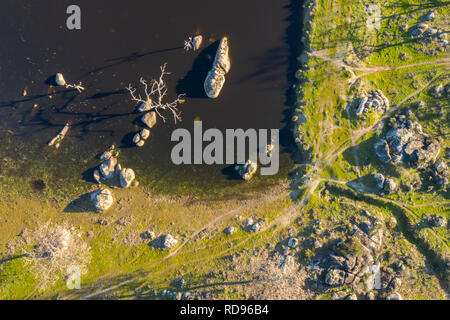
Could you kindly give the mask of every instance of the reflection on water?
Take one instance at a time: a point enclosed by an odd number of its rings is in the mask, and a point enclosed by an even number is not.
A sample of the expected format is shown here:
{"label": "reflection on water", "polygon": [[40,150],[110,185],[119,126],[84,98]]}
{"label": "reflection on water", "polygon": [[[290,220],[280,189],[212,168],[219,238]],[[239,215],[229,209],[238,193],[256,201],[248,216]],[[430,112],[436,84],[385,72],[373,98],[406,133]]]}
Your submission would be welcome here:
{"label": "reflection on water", "polygon": [[[227,166],[174,166],[170,160],[170,151],[174,144],[170,140],[171,132],[177,127],[184,127],[192,131],[194,119],[201,119],[205,130],[209,128],[277,128],[285,130],[289,111],[286,93],[291,84],[288,75],[292,66],[287,30],[293,24],[292,13],[288,0],[239,1],[231,0],[219,12],[216,1],[197,0],[194,5],[188,1],[145,2],[136,0],[114,2],[103,0],[92,1],[82,0],[76,1],[82,11],[82,31],[68,31],[65,26],[67,1],[51,0],[41,3],[22,0],[3,0],[0,5],[0,36],[7,45],[0,48],[0,121],[1,157],[13,159],[22,176],[44,183],[32,184],[35,189],[59,181],[59,185],[68,179],[88,180],[88,170],[97,164],[96,156],[114,143],[122,148],[120,163],[124,166],[134,168],[141,183],[156,190],[170,184],[178,191],[197,192],[208,191],[219,195],[244,182],[229,177]],[[186,103],[182,105],[183,122],[175,125],[169,116],[166,123],[159,121],[143,149],[131,147],[131,138],[141,125],[133,103],[124,88],[131,84],[136,87],[141,76],[148,80],[159,75],[159,65],[168,62],[168,99],[174,98],[177,94],[187,93]],[[203,91],[203,82],[212,62],[219,38],[226,35],[229,39],[232,67],[221,95],[217,100],[207,99]],[[82,81],[86,91],[80,94],[73,90],[49,86],[49,78],[58,72],[63,73],[67,81],[76,83]],[[58,151],[45,146],[69,120],[73,125]],[[198,33],[203,35],[204,43],[200,51],[184,53],[183,42],[187,37]],[[281,156],[282,177],[292,164],[289,154],[285,153]],[[263,177],[251,182],[253,188],[263,187],[274,177]],[[282,144],[287,145],[288,134],[282,135]],[[291,31],[295,36],[299,35],[300,30]]]}

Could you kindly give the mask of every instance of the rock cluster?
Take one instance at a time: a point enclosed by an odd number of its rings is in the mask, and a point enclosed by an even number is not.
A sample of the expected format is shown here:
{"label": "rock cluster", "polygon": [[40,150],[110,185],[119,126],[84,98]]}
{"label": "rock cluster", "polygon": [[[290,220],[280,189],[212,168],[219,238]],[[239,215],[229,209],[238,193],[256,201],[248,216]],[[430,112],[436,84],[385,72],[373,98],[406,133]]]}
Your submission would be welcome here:
{"label": "rock cluster", "polygon": [[447,223],[446,219],[443,217],[435,215],[429,215],[427,214],[422,217],[422,218],[425,223],[430,227],[432,228],[437,227],[446,227]]}
{"label": "rock cluster", "polygon": [[122,168],[117,159],[119,153],[113,145],[109,150],[103,153],[99,158],[103,161],[98,168],[94,170],[93,176],[96,182],[100,184],[102,182],[112,181],[116,177],[118,180],[118,184],[123,188],[127,188],[131,186],[135,180],[135,174],[133,170],[128,168]]}
{"label": "rock cluster", "polygon": [[357,115],[361,115],[367,113],[375,112],[380,113],[385,113],[390,107],[390,103],[387,97],[383,94],[381,90],[377,89],[372,91],[366,96],[360,98],[357,108],[356,113]]}
{"label": "rock cluster", "polygon": [[223,87],[225,82],[225,78],[226,74],[230,71],[231,66],[231,62],[229,56],[229,50],[228,39],[227,37],[223,37],[220,42],[218,50],[215,59],[213,63],[212,68],[208,73],[204,83],[204,88],[206,93],[208,97],[213,99],[218,97]]}
{"label": "rock cluster", "polygon": [[390,178],[385,178],[381,173],[377,173],[373,176],[376,182],[376,185],[378,189],[386,191],[387,193],[391,193],[395,191],[397,188],[397,184],[394,179]]}
{"label": "rock cluster", "polygon": [[236,164],[235,169],[241,177],[242,179],[246,180],[250,180],[257,170],[257,163],[255,163],[250,160],[248,160],[245,164],[241,165],[237,165]]}
{"label": "rock cluster", "polygon": [[142,147],[143,147],[145,143],[145,141],[149,138],[150,134],[150,132],[149,130],[144,128],[140,132],[136,133],[134,137],[133,138],[133,143],[137,145],[135,146]]}
{"label": "rock cluster", "polygon": [[395,118],[395,122],[392,128],[387,132],[386,136],[382,138],[374,145],[374,149],[377,156],[384,164],[390,162],[397,163],[402,161],[408,164],[417,166],[419,168],[424,168],[435,161],[439,154],[440,150],[440,146],[437,140],[425,133],[419,123],[411,121],[406,115],[402,114]]}
{"label": "rock cluster", "polygon": [[435,163],[432,168],[432,174],[437,185],[442,186],[444,186],[448,184],[449,180],[448,181],[449,173],[449,169],[447,164],[444,160],[440,160]]}
{"label": "rock cluster", "polygon": [[[428,45],[433,44],[436,46],[436,49],[442,51],[447,49],[448,47],[447,33],[445,30],[441,30],[434,28],[430,25],[435,18],[436,15],[435,12],[429,12],[423,17],[421,22],[413,26],[410,30],[410,35],[411,39],[417,39],[421,42]],[[428,48],[429,53],[434,52],[429,50],[432,48]]]}
{"label": "rock cluster", "polygon": [[435,86],[431,89],[431,94],[435,97],[439,98],[444,96],[447,97],[449,96],[450,92],[450,84],[446,84],[445,87],[442,83]]}

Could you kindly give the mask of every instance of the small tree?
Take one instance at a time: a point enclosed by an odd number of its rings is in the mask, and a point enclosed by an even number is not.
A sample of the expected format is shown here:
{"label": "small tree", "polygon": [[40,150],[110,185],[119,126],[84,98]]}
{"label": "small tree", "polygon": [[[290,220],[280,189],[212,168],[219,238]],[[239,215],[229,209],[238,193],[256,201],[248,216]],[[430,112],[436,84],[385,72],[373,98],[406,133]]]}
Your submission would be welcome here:
{"label": "small tree", "polygon": [[181,114],[178,109],[178,106],[184,102],[185,94],[181,94],[173,101],[164,103],[163,100],[167,93],[167,86],[164,80],[164,76],[171,74],[166,71],[167,62],[164,65],[160,66],[161,74],[158,80],[152,79],[149,85],[145,79],[141,78],[140,82],[144,87],[145,96],[144,100],[140,95],[135,96],[136,89],[131,86],[131,84],[126,88],[130,93],[132,100],[137,102],[139,104],[138,109],[139,112],[153,111],[165,121],[165,117],[161,113],[161,111],[170,110],[173,116],[175,123],[181,120]]}

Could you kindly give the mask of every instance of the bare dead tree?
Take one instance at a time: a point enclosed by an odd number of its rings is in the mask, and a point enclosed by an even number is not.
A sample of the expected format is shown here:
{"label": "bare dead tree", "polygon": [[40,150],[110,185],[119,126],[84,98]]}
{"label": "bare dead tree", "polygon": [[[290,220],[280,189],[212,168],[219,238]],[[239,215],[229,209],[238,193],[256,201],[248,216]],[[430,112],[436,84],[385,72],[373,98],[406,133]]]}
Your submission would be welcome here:
{"label": "bare dead tree", "polygon": [[165,121],[165,117],[161,113],[161,111],[171,111],[175,122],[181,121],[181,114],[178,109],[178,106],[184,102],[185,94],[180,94],[173,102],[163,102],[163,100],[167,94],[168,89],[163,77],[171,74],[166,71],[167,62],[164,65],[160,66],[161,74],[158,80],[152,79],[149,85],[146,80],[141,77],[140,82],[143,85],[145,94],[145,99],[140,95],[135,94],[137,89],[133,88],[131,84],[126,88],[130,93],[132,100],[137,102],[139,104],[138,111],[142,112],[151,111],[155,111],[157,115]]}
{"label": "bare dead tree", "polygon": [[71,88],[75,89],[80,93],[86,89],[82,86],[82,82],[79,82],[79,84],[73,84],[67,83],[64,77],[61,73],[57,73],[55,77],[55,81],[57,85],[62,86],[67,88]]}
{"label": "bare dead tree", "polygon": [[203,37],[200,35],[198,35],[194,37],[189,37],[188,39],[184,41],[184,49],[185,51],[189,51],[191,50],[195,51],[199,50],[203,40]]}

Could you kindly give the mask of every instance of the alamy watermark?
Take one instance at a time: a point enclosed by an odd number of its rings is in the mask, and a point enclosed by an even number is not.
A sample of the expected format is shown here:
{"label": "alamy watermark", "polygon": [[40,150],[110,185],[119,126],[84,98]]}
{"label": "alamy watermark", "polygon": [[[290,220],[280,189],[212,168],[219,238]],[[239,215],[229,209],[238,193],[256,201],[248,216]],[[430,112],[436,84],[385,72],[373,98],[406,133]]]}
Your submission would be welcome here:
{"label": "alamy watermark", "polygon": [[69,30],[81,30],[81,8],[77,5],[71,5],[67,8],[66,13],[70,15],[69,16],[66,21],[66,25]]}
{"label": "alamy watermark", "polygon": [[[186,129],[181,128],[174,130],[171,137],[171,141],[178,142],[172,149],[171,158],[173,163],[177,165],[186,164],[188,165],[193,164],[197,165],[204,164],[211,165],[215,164],[219,165],[224,164],[244,164],[248,160],[261,165],[260,175],[274,175],[278,173],[279,167],[279,129],[270,129],[270,138],[268,129],[248,129],[244,131],[243,129],[226,129],[225,134],[217,128],[211,128],[203,132],[202,121],[194,121],[194,136]],[[268,153],[268,146],[270,146],[270,151]],[[204,146],[204,142],[208,143]]]}

